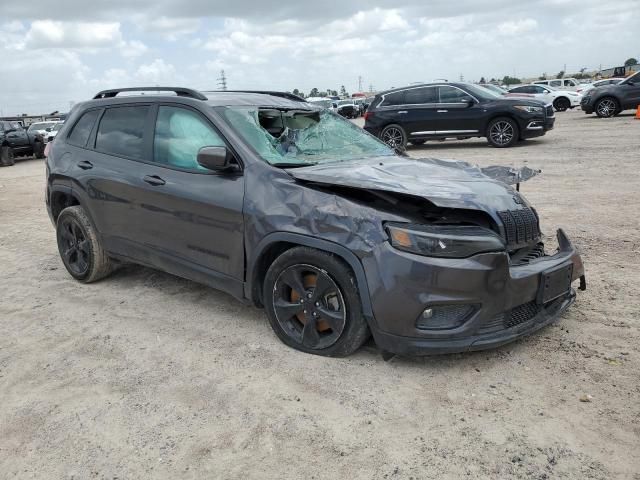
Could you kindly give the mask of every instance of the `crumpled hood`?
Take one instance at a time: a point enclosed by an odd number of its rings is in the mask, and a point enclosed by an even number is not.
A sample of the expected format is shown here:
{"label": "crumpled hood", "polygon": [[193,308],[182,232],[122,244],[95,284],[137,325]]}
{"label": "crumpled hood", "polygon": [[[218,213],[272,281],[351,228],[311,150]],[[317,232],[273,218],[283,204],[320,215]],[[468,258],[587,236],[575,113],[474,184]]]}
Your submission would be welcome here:
{"label": "crumpled hood", "polygon": [[[509,180],[509,172],[515,178],[523,181],[539,173],[530,169],[513,169],[509,167],[487,167],[487,172],[483,173],[483,169],[465,162],[430,158],[420,159],[412,159],[394,156],[351,161],[339,162],[287,169],[288,173],[299,181],[391,192],[422,197],[440,207],[480,210],[492,213],[498,211],[521,208],[526,202],[508,183],[517,183]],[[507,183],[494,179],[501,178]]]}

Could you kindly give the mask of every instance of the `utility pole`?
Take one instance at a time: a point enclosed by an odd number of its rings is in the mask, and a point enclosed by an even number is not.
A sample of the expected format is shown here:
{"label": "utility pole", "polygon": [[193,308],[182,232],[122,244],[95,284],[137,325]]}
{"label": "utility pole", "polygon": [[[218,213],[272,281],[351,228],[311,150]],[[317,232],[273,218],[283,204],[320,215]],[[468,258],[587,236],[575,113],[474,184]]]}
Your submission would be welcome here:
{"label": "utility pole", "polygon": [[459,79],[460,77],[460,82],[464,82],[464,76],[461,72]]}
{"label": "utility pole", "polygon": [[373,91],[373,86],[371,83],[369,86],[369,93],[373,93],[374,89]]}
{"label": "utility pole", "polygon": [[358,92],[362,92],[362,87],[363,81],[362,76],[358,76]]}
{"label": "utility pole", "polygon": [[220,76],[218,79],[218,86],[222,89],[220,90],[226,91],[227,89],[227,84],[226,77],[224,69],[220,71]]}

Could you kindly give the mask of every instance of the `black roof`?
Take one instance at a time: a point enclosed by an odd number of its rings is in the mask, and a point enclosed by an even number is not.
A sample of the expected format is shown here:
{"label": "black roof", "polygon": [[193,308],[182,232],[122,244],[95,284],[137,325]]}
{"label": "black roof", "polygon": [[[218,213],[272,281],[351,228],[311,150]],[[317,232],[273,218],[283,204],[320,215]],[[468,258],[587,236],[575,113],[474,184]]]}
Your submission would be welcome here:
{"label": "black roof", "polygon": [[432,86],[449,85],[459,87],[464,87],[469,84],[462,82],[452,82],[441,81],[437,82],[425,83],[418,84],[414,84],[401,87],[396,87],[388,90],[382,91],[377,93],[376,96],[383,95],[397,91],[407,90],[408,89],[420,87]]}

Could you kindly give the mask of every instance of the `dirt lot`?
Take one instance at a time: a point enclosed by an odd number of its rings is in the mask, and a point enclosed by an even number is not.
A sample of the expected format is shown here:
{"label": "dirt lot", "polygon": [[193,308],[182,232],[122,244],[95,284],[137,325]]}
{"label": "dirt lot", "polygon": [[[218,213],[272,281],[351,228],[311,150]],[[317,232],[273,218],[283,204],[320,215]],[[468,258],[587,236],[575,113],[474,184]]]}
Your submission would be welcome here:
{"label": "dirt lot", "polygon": [[347,359],[327,359],[294,352],[275,339],[262,312],[245,306],[222,293],[155,271],[132,266],[97,284],[82,285],[72,281],[58,258],[54,234],[43,204],[44,162],[28,159],[0,171],[0,478],[176,478],[455,479],[459,478],[592,479],[640,479],[640,301],[638,296],[640,259],[640,122],[628,114],[604,121],[575,111],[557,114],[556,129],[546,136],[507,150],[492,149],[480,140],[437,142],[409,150],[412,155],[462,159],[483,165],[502,164],[543,168],[544,174],[523,185],[523,192],[540,211],[543,227],[550,241],[557,226],[563,226],[584,254],[589,288],[560,322],[526,339],[493,351],[436,357],[383,359],[372,344]]}

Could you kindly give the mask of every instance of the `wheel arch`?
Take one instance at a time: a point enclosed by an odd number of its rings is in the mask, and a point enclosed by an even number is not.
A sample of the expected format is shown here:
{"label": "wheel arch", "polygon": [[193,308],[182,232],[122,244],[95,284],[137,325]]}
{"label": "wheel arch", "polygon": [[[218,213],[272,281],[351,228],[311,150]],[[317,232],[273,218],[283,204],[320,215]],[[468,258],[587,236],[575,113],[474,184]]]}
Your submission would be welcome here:
{"label": "wheel arch", "polygon": [[326,240],[295,233],[285,232],[275,232],[268,235],[261,240],[247,266],[247,281],[245,285],[245,297],[251,300],[254,305],[259,307],[263,306],[262,297],[262,286],[268,268],[279,255],[292,248],[300,246],[304,246],[331,253],[337,256],[351,268],[355,276],[362,303],[362,311],[367,320],[371,320],[373,316],[367,281],[362,264],[356,255],[345,247],[336,243]]}
{"label": "wheel arch", "polygon": [[55,224],[61,212],[67,207],[77,205],[81,205],[79,198],[74,194],[71,188],[63,186],[54,186],[50,192],[50,202],[52,218]]}

